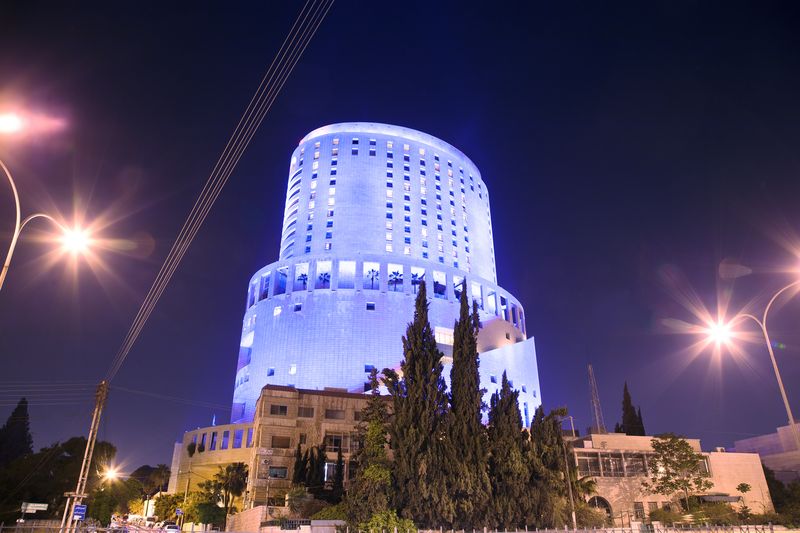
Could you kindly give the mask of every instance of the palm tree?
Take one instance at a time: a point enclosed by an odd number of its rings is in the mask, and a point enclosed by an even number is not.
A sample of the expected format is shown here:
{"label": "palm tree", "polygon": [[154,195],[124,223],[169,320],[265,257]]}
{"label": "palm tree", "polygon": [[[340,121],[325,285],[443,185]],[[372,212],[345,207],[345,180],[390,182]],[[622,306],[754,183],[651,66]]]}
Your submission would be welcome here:
{"label": "palm tree", "polygon": [[330,283],[330,273],[324,272],[318,276],[322,288],[328,288]]}
{"label": "palm tree", "polygon": [[367,272],[367,276],[370,280],[371,282],[371,289],[374,289],[374,285],[375,281],[379,279],[379,273],[376,269],[372,269]]}
{"label": "palm tree", "polygon": [[417,292],[417,287],[419,284],[424,282],[424,273],[421,275],[416,273],[412,273],[412,278],[411,282],[413,289],[414,294],[418,293]]}
{"label": "palm tree", "polygon": [[307,288],[308,275],[306,273],[302,273],[297,277],[297,281],[301,282],[304,290],[305,289]]}
{"label": "palm tree", "polygon": [[242,495],[247,485],[248,472],[248,468],[245,463],[239,462],[227,465],[224,468],[220,467],[220,471],[215,475],[215,481],[219,482],[222,494],[222,501],[226,515],[230,513],[234,499]]}
{"label": "palm tree", "polygon": [[393,271],[389,276],[389,284],[393,286],[393,291],[397,291],[397,284],[401,284],[402,286],[403,274],[397,271]]}
{"label": "palm tree", "polygon": [[165,464],[158,464],[156,468],[152,471],[150,475],[150,479],[155,488],[159,491],[165,491],[169,481],[170,475],[170,468]]}
{"label": "palm tree", "polygon": [[437,295],[444,295],[445,293],[446,286],[438,281],[434,280],[434,293]]}

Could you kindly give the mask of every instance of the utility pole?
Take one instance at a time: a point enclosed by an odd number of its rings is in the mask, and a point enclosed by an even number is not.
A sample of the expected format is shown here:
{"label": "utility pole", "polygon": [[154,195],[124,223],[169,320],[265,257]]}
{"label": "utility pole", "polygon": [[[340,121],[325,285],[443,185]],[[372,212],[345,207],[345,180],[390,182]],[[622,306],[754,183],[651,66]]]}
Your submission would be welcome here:
{"label": "utility pole", "polygon": [[104,380],[100,382],[97,388],[95,397],[96,401],[93,414],[85,451],[75,491],[71,492],[65,493],[67,499],[60,529],[60,533],[67,533],[71,531],[73,526],[74,507],[81,504],[83,499],[87,497],[86,488],[91,463],[102,413],[108,394],[108,382]]}
{"label": "utility pole", "polygon": [[592,366],[591,364],[588,364],[588,370],[591,398],[591,404],[595,431],[600,434],[606,434],[607,432],[604,422],[602,410],[597,386]]}
{"label": "utility pole", "polygon": [[565,464],[565,472],[571,510],[571,516],[572,520],[573,530],[577,530],[577,524],[575,506],[573,495],[570,471],[570,465],[566,445],[562,438],[562,444],[564,452]]}

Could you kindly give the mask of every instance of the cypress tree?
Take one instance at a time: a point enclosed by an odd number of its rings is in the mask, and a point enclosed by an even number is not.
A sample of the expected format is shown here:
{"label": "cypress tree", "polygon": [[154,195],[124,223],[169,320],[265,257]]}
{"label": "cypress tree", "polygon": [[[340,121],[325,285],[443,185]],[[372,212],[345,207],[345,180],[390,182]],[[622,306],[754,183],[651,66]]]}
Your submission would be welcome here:
{"label": "cypress tree", "polygon": [[18,458],[32,453],[32,437],[30,433],[30,425],[28,409],[28,403],[26,398],[21,398],[4,425],[0,429],[0,466],[4,466]]}
{"label": "cypress tree", "polygon": [[384,369],[385,381],[393,401],[393,417],[388,428],[394,453],[393,483],[394,505],[402,517],[411,519],[420,526],[430,528],[452,523],[454,510],[447,485],[446,466],[455,459],[447,433],[448,400],[443,376],[442,354],[437,347],[433,332],[428,320],[428,306],[425,284],[420,284],[416,299],[414,317],[403,338],[404,358],[401,364],[402,378],[392,369]]}
{"label": "cypress tree", "polygon": [[[529,522],[538,528],[556,528],[567,522],[567,514],[570,510],[567,498],[567,481],[568,465],[565,458],[565,448],[561,428],[561,421],[567,413],[565,409],[556,409],[545,415],[542,406],[539,406],[534,415],[530,429],[529,465],[531,473],[530,481],[532,498],[528,500]],[[574,477],[570,474],[570,483]]]}
{"label": "cypress tree", "polygon": [[488,433],[489,453],[488,464],[492,490],[492,495],[487,513],[487,517],[495,528],[515,529],[524,524],[526,516],[525,501],[530,497],[528,483],[530,473],[524,452],[525,446],[525,439],[522,429],[522,422],[518,404],[518,391],[512,390],[504,371],[501,388],[493,394],[490,400]]}
{"label": "cypress tree", "polygon": [[355,476],[345,496],[345,512],[350,526],[358,530],[360,524],[368,522],[372,516],[389,510],[391,478],[391,465],[386,452],[386,429],[388,414],[386,403],[380,395],[377,371],[373,370],[370,375],[371,394],[367,403],[362,412],[362,423],[358,428],[361,445],[354,458],[358,465]]}
{"label": "cypress tree", "polygon": [[342,451],[340,447],[337,453],[337,457],[335,465],[335,471],[332,486],[332,490],[331,499],[333,503],[339,503],[341,500],[344,493],[344,463]]}
{"label": "cypress tree", "polygon": [[625,382],[623,391],[622,410],[622,422],[615,427],[615,431],[627,434],[628,435],[643,435],[643,427],[641,431],[639,425],[639,421],[636,410],[633,405],[630,393],[627,386],[627,382]]}
{"label": "cypress tree", "polygon": [[639,431],[638,435],[644,436],[646,435],[646,431],[644,426],[640,407],[638,407],[637,410],[637,419],[638,423],[637,428]]}
{"label": "cypress tree", "polygon": [[469,310],[466,290],[462,290],[460,300],[460,315],[454,326],[453,361],[451,372],[451,415],[449,428],[450,442],[459,446],[460,459],[450,464],[449,477],[450,492],[455,508],[455,519],[453,525],[455,529],[465,529],[485,526],[486,512],[491,490],[488,474],[488,458],[486,430],[482,423],[483,397],[484,389],[480,389],[479,364],[477,341],[479,323],[477,304],[473,302],[472,314]]}
{"label": "cypress tree", "polygon": [[296,455],[293,469],[292,484],[298,486],[304,484],[306,479],[308,463],[308,453],[303,454],[300,444],[298,443],[296,451]]}

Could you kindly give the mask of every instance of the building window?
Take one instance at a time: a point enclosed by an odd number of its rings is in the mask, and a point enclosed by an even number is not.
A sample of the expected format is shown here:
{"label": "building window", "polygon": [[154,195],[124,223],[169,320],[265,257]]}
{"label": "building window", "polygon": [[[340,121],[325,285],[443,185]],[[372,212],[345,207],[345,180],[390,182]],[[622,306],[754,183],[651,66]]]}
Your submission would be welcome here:
{"label": "building window", "polygon": [[495,375],[491,375],[490,378],[491,383],[497,384],[497,377]]}
{"label": "building window", "polygon": [[278,479],[288,479],[288,467],[270,466],[269,469],[269,478]]}
{"label": "building window", "polygon": [[289,374],[291,375],[295,375],[297,372],[297,366],[296,364],[292,364],[290,365]]}
{"label": "building window", "polygon": [[289,449],[291,446],[291,441],[290,437],[286,436],[281,436],[273,435],[271,441],[271,448]]}
{"label": "building window", "polygon": [[294,306],[294,312],[298,312],[302,310],[302,303],[295,303]]}
{"label": "building window", "polygon": [[273,367],[269,367],[267,372],[267,376],[274,376],[275,372],[275,368]]}
{"label": "building window", "polygon": [[366,305],[366,310],[370,311],[374,311],[376,308],[376,304],[373,302],[367,302]]}
{"label": "building window", "polygon": [[314,407],[300,406],[298,408],[298,417],[301,418],[313,418],[314,416]]}
{"label": "building window", "polygon": [[270,415],[277,416],[287,416],[288,412],[288,408],[286,405],[270,404]]}
{"label": "building window", "polygon": [[364,372],[369,373],[370,373],[376,369],[374,365],[370,365],[366,364],[368,365],[364,365]]}
{"label": "building window", "polygon": [[643,519],[645,518],[644,507],[643,502],[634,502],[634,518],[639,519]]}
{"label": "building window", "polygon": [[345,411],[336,409],[325,409],[325,419],[341,420],[345,420]]}

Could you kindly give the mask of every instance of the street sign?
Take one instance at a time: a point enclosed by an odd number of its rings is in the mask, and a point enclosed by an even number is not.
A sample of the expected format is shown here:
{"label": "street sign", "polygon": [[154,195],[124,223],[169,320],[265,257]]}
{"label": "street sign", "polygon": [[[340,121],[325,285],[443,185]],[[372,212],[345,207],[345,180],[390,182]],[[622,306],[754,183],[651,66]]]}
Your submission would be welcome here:
{"label": "street sign", "polygon": [[34,513],[37,511],[46,511],[48,507],[48,504],[40,503],[33,503],[23,502],[21,509],[22,513]]}
{"label": "street sign", "polygon": [[87,505],[77,504],[73,508],[73,515],[72,520],[84,520],[86,515]]}
{"label": "street sign", "polygon": [[182,516],[183,514],[183,513],[182,509],[178,509],[180,508],[176,509],[176,515],[178,516]]}

